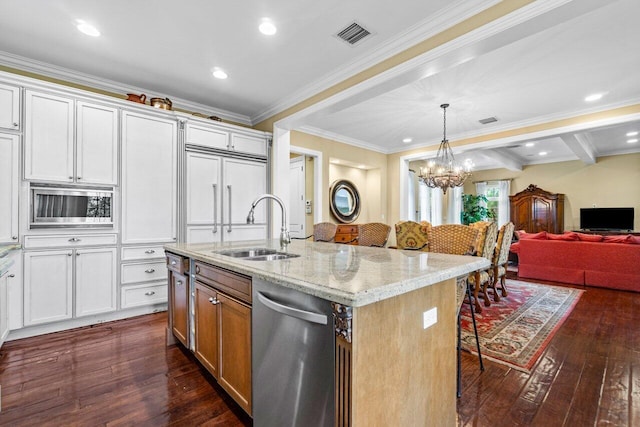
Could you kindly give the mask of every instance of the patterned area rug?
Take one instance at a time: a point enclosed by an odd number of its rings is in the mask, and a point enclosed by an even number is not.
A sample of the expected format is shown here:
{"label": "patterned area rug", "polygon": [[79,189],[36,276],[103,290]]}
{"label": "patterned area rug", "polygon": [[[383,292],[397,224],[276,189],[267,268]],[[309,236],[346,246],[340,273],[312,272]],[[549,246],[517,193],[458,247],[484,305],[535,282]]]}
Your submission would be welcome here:
{"label": "patterned area rug", "polygon": [[[486,308],[482,299],[483,310],[481,314],[476,314],[482,357],[528,373],[544,350],[551,339],[577,303],[583,291],[578,289],[539,284],[507,279],[508,297],[502,297],[498,303],[494,302],[492,291],[489,291],[492,306]],[[461,329],[462,337],[462,348],[477,355],[469,304],[465,302],[462,307]]]}

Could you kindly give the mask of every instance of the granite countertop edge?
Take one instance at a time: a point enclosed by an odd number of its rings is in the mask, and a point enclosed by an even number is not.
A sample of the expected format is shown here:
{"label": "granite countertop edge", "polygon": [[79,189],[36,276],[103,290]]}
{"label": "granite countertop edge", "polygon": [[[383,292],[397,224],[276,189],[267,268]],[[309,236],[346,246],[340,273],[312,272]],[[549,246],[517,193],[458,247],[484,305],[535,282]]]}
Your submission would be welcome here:
{"label": "granite countertop edge", "polygon": [[[332,286],[326,285],[329,281],[329,272],[323,272],[308,279],[289,274],[285,267],[297,262],[304,263],[304,258],[293,258],[285,260],[264,262],[249,261],[221,255],[214,252],[235,247],[276,247],[275,241],[264,241],[260,242],[242,242],[209,245],[197,244],[165,244],[165,250],[180,255],[215,265],[242,274],[267,281],[325,299],[354,307],[364,306],[453,278],[464,276],[474,271],[489,267],[489,260],[479,257],[464,257],[453,255],[422,253],[415,256],[434,257],[438,260],[452,261],[454,265],[402,277],[384,282],[377,283],[366,289],[350,290],[334,280]],[[345,245],[305,242],[289,246],[290,253],[301,253],[315,245],[326,252],[345,250]],[[394,249],[376,248],[348,247],[356,257],[367,256],[384,256],[386,251],[398,251]],[[408,262],[394,254],[396,262]],[[279,266],[283,271],[273,271]],[[366,275],[367,271],[360,274]],[[383,267],[385,262],[380,263]],[[355,274],[359,273],[356,269]]]}

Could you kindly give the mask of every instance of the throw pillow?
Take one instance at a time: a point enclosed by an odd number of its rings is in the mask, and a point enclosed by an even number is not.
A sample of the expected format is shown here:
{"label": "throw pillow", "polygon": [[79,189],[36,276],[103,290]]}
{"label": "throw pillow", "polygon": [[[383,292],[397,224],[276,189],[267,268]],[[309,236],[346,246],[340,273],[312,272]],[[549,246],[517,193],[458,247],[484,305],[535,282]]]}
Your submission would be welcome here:
{"label": "throw pillow", "polygon": [[577,233],[573,232],[565,232],[567,233],[559,234],[547,233],[546,237],[550,240],[574,241],[578,240],[578,236]]}
{"label": "throw pillow", "polygon": [[627,243],[634,244],[640,244],[640,236],[632,235],[628,235],[628,238]]}
{"label": "throw pillow", "polygon": [[580,241],[596,242],[600,242],[603,240],[603,236],[601,235],[596,234],[592,234],[576,233]]}
{"label": "throw pillow", "polygon": [[520,231],[521,232],[518,232],[520,240],[521,239],[527,239],[542,240],[546,240],[547,238],[547,233],[546,231],[542,231],[537,233],[528,233]]}
{"label": "throw pillow", "polygon": [[609,243],[627,243],[629,235],[612,235],[610,236],[604,236],[604,242]]}

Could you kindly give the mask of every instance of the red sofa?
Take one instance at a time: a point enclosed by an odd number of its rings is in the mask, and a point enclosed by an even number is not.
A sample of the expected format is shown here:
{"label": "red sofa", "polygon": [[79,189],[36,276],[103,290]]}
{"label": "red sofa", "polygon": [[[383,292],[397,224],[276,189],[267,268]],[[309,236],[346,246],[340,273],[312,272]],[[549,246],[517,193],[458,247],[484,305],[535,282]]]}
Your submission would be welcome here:
{"label": "red sofa", "polygon": [[[547,280],[580,285],[585,285],[640,292],[640,237],[634,236],[606,236],[599,242],[582,240],[567,233],[563,235],[547,235],[553,239],[538,234],[538,238],[527,238],[524,233],[518,242],[512,245],[511,250],[518,254],[518,277]],[[626,243],[615,243],[622,240]]]}

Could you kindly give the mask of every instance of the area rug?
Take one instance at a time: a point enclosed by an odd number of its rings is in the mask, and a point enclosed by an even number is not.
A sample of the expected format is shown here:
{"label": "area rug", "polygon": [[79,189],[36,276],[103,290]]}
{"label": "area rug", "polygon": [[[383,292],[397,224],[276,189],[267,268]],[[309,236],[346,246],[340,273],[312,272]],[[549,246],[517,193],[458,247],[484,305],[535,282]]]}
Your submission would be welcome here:
{"label": "area rug", "polygon": [[[484,358],[509,366],[520,371],[529,372],[556,332],[574,308],[583,291],[578,289],[539,284],[507,279],[508,297],[501,297],[500,302],[494,302],[492,291],[489,291],[492,306],[486,307],[481,299],[483,310],[481,314],[475,313],[482,354]],[[477,355],[469,303],[464,302],[461,312],[461,324],[462,348]]]}

